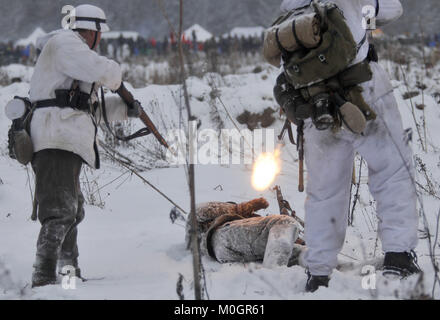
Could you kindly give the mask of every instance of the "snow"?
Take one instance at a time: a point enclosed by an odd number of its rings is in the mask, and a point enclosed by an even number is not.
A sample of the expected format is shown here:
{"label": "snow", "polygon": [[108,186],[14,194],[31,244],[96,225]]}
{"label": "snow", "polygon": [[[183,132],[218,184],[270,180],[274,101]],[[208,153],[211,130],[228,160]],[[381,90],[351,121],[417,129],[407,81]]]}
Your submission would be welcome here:
{"label": "snow", "polygon": [[9,65],[0,67],[0,76],[3,75],[10,79],[18,78],[25,82],[30,82],[32,75],[33,71],[33,67],[31,67],[19,64],[11,64]]}
{"label": "snow", "polygon": [[21,46],[25,47],[31,44],[36,45],[36,42],[38,38],[46,35],[47,34],[42,28],[38,27],[26,38],[18,40],[15,44],[17,46]]}
{"label": "snow", "polygon": [[197,39],[198,42],[205,42],[211,39],[213,36],[211,33],[198,24],[194,24],[194,25],[184,31],[183,34],[184,35],[186,39],[188,39],[192,40],[193,38],[193,32],[195,32]]}
{"label": "snow", "polygon": [[223,37],[228,37],[228,36],[241,38],[242,37],[248,38],[249,37],[261,37],[265,30],[265,28],[260,26],[256,26],[258,27],[237,27],[233,28],[230,32],[223,35]]}
{"label": "snow", "polygon": [[[184,276],[183,284],[185,299],[193,299],[192,282],[192,256],[184,247],[185,230],[181,221],[172,224],[168,215],[172,205],[139,179],[111,161],[104,159],[102,169],[95,171],[85,168],[82,175],[82,189],[87,200],[85,220],[79,227],[80,266],[85,277],[104,279],[78,283],[75,290],[64,290],[60,284],[31,290],[30,283],[39,223],[30,221],[32,203],[30,190],[33,186],[32,169],[24,167],[8,157],[6,139],[2,139],[0,147],[0,299],[177,299],[176,284],[180,273]],[[410,298],[417,281],[417,275],[401,281],[384,279],[380,271],[375,272],[376,290],[363,289],[362,265],[378,265],[382,256],[378,239],[374,202],[367,188],[368,176],[365,169],[362,174],[360,196],[354,216],[354,225],[347,230],[346,242],[339,258],[341,268],[334,271],[328,288],[322,288],[313,294],[304,292],[306,277],[301,266],[265,268],[259,263],[243,263],[220,264],[207,257],[203,258],[209,299],[383,299]],[[210,101],[213,86],[220,92],[223,102],[234,119],[244,111],[260,112],[269,107],[275,108],[272,90],[278,70],[266,65],[261,73],[221,76],[217,74],[207,74],[202,78],[190,78],[188,82],[192,111],[201,121],[200,130],[217,128],[218,123],[213,120],[215,111],[227,129],[234,127],[221,104]],[[271,205],[262,214],[279,214],[275,192],[268,190],[259,193],[251,187],[251,165],[196,165],[196,202],[221,201],[246,201],[264,195]],[[428,153],[421,150],[409,100],[403,100],[402,94],[408,91],[402,81],[393,81],[405,128],[413,128],[413,148],[415,155],[425,163],[438,196],[440,150],[437,137],[440,133],[440,107],[432,96],[440,87],[440,79],[424,79],[428,87],[424,95],[413,98],[415,104],[424,102],[427,127]],[[150,135],[141,139],[134,147],[117,149],[141,164],[153,167],[141,174],[185,210],[189,209],[189,195],[184,168],[175,166],[163,168],[166,163],[148,157],[146,152],[158,147]],[[162,133],[179,126],[179,107],[180,87],[151,85],[145,88],[133,89],[134,96],[139,99]],[[282,148],[282,169],[274,184],[281,186],[283,194],[300,217],[304,219],[305,194],[297,192],[298,170],[298,157],[294,146],[287,144]],[[429,295],[433,284],[434,272],[428,254],[428,241],[422,238],[417,249],[420,267],[426,272],[423,281],[425,293]],[[425,192],[421,194],[430,231],[434,234],[439,206],[439,200]],[[26,76],[24,81],[0,88],[0,105],[4,106],[14,95],[25,96],[30,88]],[[411,90],[423,71],[416,65],[409,74]],[[0,129],[5,138],[10,121],[0,111]],[[276,121],[273,127],[277,135],[283,124],[283,119],[275,114]],[[429,186],[420,170],[416,178],[422,185]],[[21,68],[10,66],[5,69],[13,73]],[[423,111],[415,110],[416,119],[420,119]],[[385,68],[393,70],[392,63],[384,62]],[[141,127],[138,122],[130,122],[133,128]],[[11,272],[9,276],[4,275],[5,268]],[[437,289],[435,298],[440,298],[440,293]],[[419,229],[423,229],[422,218]]]}

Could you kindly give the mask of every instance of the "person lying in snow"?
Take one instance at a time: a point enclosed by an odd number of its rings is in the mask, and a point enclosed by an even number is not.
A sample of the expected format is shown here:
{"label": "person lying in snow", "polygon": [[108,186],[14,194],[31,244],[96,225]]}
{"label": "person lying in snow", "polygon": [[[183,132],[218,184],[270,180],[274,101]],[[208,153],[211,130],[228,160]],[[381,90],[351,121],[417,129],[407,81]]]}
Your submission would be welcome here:
{"label": "person lying in snow", "polygon": [[[305,249],[303,242],[299,237],[300,225],[294,218],[286,215],[271,215],[263,217],[254,212],[266,208],[270,205],[264,198],[260,198],[238,204],[227,202],[211,202],[199,204],[196,209],[196,217],[201,238],[201,253],[211,257],[221,263],[236,262],[263,262],[263,267],[288,266],[301,264],[302,253]],[[186,226],[186,242],[189,248],[190,238],[190,222]]]}

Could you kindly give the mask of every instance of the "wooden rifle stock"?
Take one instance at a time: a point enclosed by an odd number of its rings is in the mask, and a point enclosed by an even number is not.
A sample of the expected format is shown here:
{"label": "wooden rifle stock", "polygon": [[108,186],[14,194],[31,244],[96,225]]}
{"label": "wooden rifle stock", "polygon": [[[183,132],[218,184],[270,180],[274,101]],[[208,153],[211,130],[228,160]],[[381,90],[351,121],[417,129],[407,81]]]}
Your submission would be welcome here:
{"label": "wooden rifle stock", "polygon": [[[150,118],[145,112],[141,106],[140,114],[139,118],[151,132],[154,135],[161,145],[169,149],[169,146],[166,141],[163,137],[159,132]],[[127,106],[131,106],[135,101],[135,100],[132,94],[126,88],[122,82],[121,86],[116,92],[127,105]]]}
{"label": "wooden rifle stock", "polygon": [[289,208],[291,212],[293,211],[290,207],[290,206],[288,202],[284,200],[281,190],[282,189],[278,186],[275,186],[274,190],[276,191],[277,200],[279,205],[280,213],[282,215],[286,215],[290,216],[289,210]]}
{"label": "wooden rifle stock", "polygon": [[169,149],[169,146],[166,141],[161,134],[160,134],[150,118],[145,112],[142,108],[141,110],[140,119],[147,127],[153,134],[162,146],[167,147],[165,148]]}
{"label": "wooden rifle stock", "polygon": [[298,125],[297,130],[298,137],[297,138],[297,145],[299,156],[299,181],[298,188],[299,192],[304,192],[304,137],[303,130],[304,124],[302,121],[302,123]]}
{"label": "wooden rifle stock", "polygon": [[288,133],[289,139],[292,144],[297,145],[297,149],[299,154],[299,183],[298,188],[299,192],[304,192],[304,151],[303,147],[304,141],[303,129],[304,123],[303,121],[297,124],[297,141],[294,140],[290,120],[286,119],[285,123],[281,132],[278,138],[281,141],[283,138],[286,130]]}
{"label": "wooden rifle stock", "polygon": [[299,183],[298,188],[299,192],[304,192],[304,170],[303,166],[304,161],[305,160],[301,159],[299,161]]}

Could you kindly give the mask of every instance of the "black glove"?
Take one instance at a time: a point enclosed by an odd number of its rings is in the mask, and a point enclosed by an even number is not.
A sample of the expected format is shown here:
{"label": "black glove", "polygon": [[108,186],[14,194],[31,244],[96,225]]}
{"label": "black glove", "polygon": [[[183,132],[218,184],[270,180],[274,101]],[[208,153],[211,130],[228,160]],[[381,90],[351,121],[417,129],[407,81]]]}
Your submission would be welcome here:
{"label": "black glove", "polygon": [[296,116],[296,106],[294,100],[290,99],[289,99],[281,106],[284,114],[285,114],[288,120],[296,125],[298,124],[298,120]]}
{"label": "black glove", "polygon": [[274,88],[274,96],[277,102],[281,107],[284,113],[288,119],[296,125],[300,121],[304,120],[310,117],[312,113],[312,105],[306,102],[302,96],[300,91],[295,89],[287,80],[283,72],[277,79],[276,84]]}
{"label": "black glove", "polygon": [[138,100],[134,100],[133,103],[127,106],[127,116],[131,118],[136,118],[140,117],[142,108],[140,103]]}

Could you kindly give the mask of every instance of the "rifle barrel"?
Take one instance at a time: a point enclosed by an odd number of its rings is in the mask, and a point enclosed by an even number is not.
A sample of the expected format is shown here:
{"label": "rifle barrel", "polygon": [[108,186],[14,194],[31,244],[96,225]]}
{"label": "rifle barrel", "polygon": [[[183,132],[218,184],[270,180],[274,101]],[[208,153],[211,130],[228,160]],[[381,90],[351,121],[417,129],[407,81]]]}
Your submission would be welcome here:
{"label": "rifle barrel", "polygon": [[166,141],[161,134],[160,134],[148,115],[147,115],[143,109],[141,111],[140,118],[141,120],[153,134],[159,142],[162,145],[168,149],[169,149],[169,146]]}

